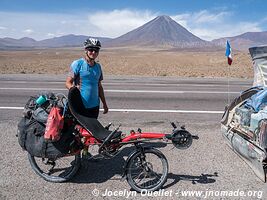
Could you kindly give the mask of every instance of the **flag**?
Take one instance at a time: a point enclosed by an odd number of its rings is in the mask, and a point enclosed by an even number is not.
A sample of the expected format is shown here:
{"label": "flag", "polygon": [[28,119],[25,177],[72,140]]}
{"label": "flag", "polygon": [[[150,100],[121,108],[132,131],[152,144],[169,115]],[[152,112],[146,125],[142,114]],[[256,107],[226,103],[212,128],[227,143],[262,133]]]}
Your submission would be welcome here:
{"label": "flag", "polygon": [[227,39],[226,45],[226,49],[225,56],[226,56],[228,60],[228,64],[231,65],[232,63],[232,55],[231,54],[232,50],[229,42],[228,41]]}

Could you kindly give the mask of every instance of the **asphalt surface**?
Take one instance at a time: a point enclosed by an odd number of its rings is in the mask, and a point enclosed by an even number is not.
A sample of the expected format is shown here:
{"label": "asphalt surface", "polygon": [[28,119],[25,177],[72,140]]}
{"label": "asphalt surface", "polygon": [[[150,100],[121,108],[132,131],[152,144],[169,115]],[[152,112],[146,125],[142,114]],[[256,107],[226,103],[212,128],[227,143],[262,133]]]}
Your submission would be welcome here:
{"label": "asphalt surface", "polygon": [[[104,124],[113,122],[114,128],[120,124],[123,132],[128,133],[132,129],[140,128],[145,132],[149,131],[170,133],[172,129],[170,122],[174,121],[186,126],[187,130],[201,138],[192,145],[188,150],[178,150],[169,145],[158,148],[168,158],[169,168],[168,178],[161,194],[141,194],[129,193],[129,199],[150,199],[154,197],[158,199],[249,199],[267,199],[266,184],[260,181],[249,167],[228,147],[220,132],[220,121],[225,105],[240,93],[251,86],[251,80],[203,79],[184,79],[163,77],[159,78],[139,77],[105,77],[103,83],[110,112],[104,115],[100,112],[99,120]],[[127,181],[121,181],[120,176],[122,172],[122,167],[127,156],[133,149],[129,147],[125,148],[120,155],[110,160],[103,160],[96,162],[84,161],[78,173],[69,183],[48,183],[34,173],[29,164],[26,152],[22,151],[15,136],[17,123],[21,116],[23,107],[29,96],[38,94],[43,91],[50,91],[68,94],[64,86],[64,76],[35,75],[0,75],[0,135],[1,150],[0,159],[0,199],[109,199],[126,198],[127,192],[131,191]],[[185,197],[185,191],[202,191],[200,198],[195,194]],[[109,196],[103,196],[106,190],[109,191]],[[228,196],[222,195],[221,191],[226,191]]]}

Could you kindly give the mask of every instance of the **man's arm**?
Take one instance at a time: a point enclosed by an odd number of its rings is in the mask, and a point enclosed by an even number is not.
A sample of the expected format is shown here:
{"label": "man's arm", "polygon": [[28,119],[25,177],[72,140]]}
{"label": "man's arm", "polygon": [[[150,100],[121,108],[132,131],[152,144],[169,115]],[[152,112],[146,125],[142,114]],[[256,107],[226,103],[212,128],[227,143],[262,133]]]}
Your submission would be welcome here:
{"label": "man's arm", "polygon": [[99,81],[99,96],[103,104],[103,108],[104,110],[103,114],[106,114],[108,112],[108,108],[105,98],[104,91],[101,81]]}
{"label": "man's arm", "polygon": [[67,89],[70,89],[73,85],[74,78],[70,76],[68,76],[66,80],[65,85]]}

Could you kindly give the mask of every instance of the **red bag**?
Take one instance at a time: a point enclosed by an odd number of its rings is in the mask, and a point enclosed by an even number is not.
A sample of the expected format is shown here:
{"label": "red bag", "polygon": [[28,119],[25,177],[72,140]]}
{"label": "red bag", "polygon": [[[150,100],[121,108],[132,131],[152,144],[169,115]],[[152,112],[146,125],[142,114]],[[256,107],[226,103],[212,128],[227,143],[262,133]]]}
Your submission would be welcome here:
{"label": "red bag", "polygon": [[59,113],[61,113],[61,109],[58,107],[54,106],[53,108],[52,106],[50,113],[49,113],[47,121],[44,135],[44,139],[48,141],[54,142],[59,140],[61,135],[61,130],[63,129],[64,121],[63,116]]}

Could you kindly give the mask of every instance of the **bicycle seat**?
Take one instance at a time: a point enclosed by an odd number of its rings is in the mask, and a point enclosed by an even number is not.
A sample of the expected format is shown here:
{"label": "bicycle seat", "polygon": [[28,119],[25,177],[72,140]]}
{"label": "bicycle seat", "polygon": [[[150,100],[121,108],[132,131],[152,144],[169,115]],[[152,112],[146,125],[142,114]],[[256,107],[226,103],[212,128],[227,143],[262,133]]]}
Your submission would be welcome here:
{"label": "bicycle seat", "polygon": [[[97,119],[88,117],[81,114],[83,109],[85,109],[85,108],[82,101],[79,89],[77,87],[73,87],[69,90],[68,97],[68,103],[69,109],[72,114],[76,119],[87,131],[91,132],[96,139],[102,141],[104,141],[107,137],[112,131],[105,129],[102,125]],[[115,135],[112,138],[112,139],[120,137],[122,132],[121,131],[117,131]]]}

